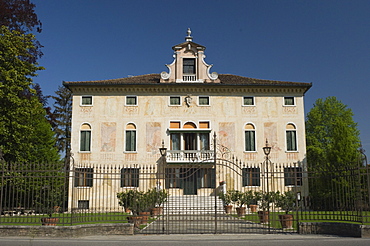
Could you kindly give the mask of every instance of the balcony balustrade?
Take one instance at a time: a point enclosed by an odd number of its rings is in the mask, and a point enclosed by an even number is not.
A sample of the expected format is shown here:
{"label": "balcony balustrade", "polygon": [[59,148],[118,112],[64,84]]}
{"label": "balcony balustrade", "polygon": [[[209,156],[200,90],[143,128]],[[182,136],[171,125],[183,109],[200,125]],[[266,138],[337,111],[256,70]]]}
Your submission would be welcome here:
{"label": "balcony balustrade", "polygon": [[168,150],[167,153],[166,159],[167,163],[209,163],[214,161],[214,154],[213,150]]}
{"label": "balcony balustrade", "polygon": [[183,75],[183,81],[186,82],[196,82],[197,81],[196,76],[197,75]]}

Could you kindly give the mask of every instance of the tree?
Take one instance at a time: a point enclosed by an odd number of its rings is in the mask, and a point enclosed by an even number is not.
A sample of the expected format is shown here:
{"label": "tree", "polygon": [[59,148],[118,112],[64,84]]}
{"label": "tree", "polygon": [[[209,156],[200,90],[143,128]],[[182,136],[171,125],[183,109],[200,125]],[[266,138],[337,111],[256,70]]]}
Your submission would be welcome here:
{"label": "tree", "polygon": [[32,161],[43,162],[49,162],[58,161],[59,158],[58,153],[54,145],[55,140],[50,125],[45,117],[45,111],[36,94],[35,90],[31,89],[32,81],[32,77],[36,76],[36,72],[43,68],[25,58],[33,56],[29,51],[34,48],[34,35],[30,34],[22,34],[17,31],[11,31],[6,27],[2,25],[0,35],[0,134],[0,147],[4,154],[4,159],[7,161],[28,162]]}
{"label": "tree", "polygon": [[306,124],[307,158],[310,167],[315,170],[334,170],[356,165],[357,165],[358,153],[358,149],[360,146],[359,132],[357,128],[357,123],[354,122],[352,110],[334,97],[329,97],[324,100],[319,99],[315,102],[314,106],[307,115]]}
{"label": "tree", "polygon": [[[0,26],[6,26],[9,30],[13,30],[17,31],[21,34],[25,34],[32,33],[35,29],[39,34],[42,30],[42,24],[34,10],[35,5],[28,0],[0,0]],[[42,56],[41,50],[42,46],[35,38],[33,41],[34,47],[28,50],[30,56],[24,57],[31,62],[35,62],[38,58]]]}
{"label": "tree", "polygon": [[359,155],[358,150],[360,146],[359,132],[357,128],[357,124],[353,121],[353,115],[352,110],[334,97],[329,97],[324,100],[319,99],[315,102],[314,106],[307,115],[306,124],[307,160],[309,171],[309,175],[313,176],[309,185],[310,191],[311,203],[312,209],[338,210],[339,209],[351,209],[355,206],[357,182],[353,178],[355,170],[358,166],[358,159]]}
{"label": "tree", "polygon": [[57,91],[55,91],[56,95],[51,97],[55,100],[54,105],[53,103],[54,109],[53,113],[54,119],[55,124],[53,128],[56,136],[56,145],[60,153],[64,153],[65,157],[66,165],[70,164],[69,163],[69,159],[71,146],[70,142],[71,140],[71,128],[72,106],[72,95],[71,91],[67,88],[63,86],[59,86]]}

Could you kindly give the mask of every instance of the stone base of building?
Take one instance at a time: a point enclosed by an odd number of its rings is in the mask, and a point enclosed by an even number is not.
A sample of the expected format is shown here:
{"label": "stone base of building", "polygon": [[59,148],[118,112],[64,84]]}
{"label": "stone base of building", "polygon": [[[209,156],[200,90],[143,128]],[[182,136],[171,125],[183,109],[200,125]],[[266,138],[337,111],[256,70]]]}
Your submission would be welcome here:
{"label": "stone base of building", "polygon": [[299,234],[317,234],[334,235],[348,237],[355,237],[370,238],[370,226],[366,225],[352,224],[347,223],[325,222],[300,222],[299,225]]}
{"label": "stone base of building", "polygon": [[108,235],[134,235],[134,229],[133,224],[127,223],[113,223],[111,224],[95,224],[87,225],[65,226],[0,226],[0,236],[3,237],[10,236],[23,237],[51,237],[72,238],[85,236]]}

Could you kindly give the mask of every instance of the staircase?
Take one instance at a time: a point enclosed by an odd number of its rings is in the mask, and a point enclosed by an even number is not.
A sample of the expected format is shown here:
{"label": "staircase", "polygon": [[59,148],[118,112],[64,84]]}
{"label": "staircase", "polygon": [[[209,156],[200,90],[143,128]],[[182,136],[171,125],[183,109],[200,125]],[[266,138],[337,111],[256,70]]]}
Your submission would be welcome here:
{"label": "staircase", "polygon": [[[209,196],[187,195],[183,196],[170,196],[167,201],[164,205],[164,213],[167,214],[179,215],[183,215],[190,214],[188,215],[201,214],[206,214],[215,215],[215,196]],[[224,210],[222,201],[217,197],[216,198],[217,214],[223,214]]]}

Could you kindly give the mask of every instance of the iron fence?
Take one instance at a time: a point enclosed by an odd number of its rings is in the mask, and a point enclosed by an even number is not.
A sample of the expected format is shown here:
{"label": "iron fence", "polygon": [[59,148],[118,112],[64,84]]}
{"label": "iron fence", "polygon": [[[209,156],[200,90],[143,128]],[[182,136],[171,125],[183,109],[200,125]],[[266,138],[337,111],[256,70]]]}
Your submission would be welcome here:
{"label": "iron fence", "polygon": [[[140,233],[275,233],[287,231],[294,232],[298,230],[298,221],[338,221],[365,224],[370,222],[369,166],[328,172],[309,171],[302,163],[259,163],[249,164],[234,160],[218,160],[215,164],[207,162],[202,164],[142,165],[137,164],[117,166],[108,165],[76,164],[67,171],[62,164],[28,164],[2,163],[0,171],[0,215],[0,225],[38,225],[45,224],[62,226],[89,223],[134,223]],[[279,216],[286,213],[285,208],[293,217],[293,225],[284,227],[279,221]],[[269,212],[269,218],[263,222],[255,208]],[[242,205],[241,198],[248,195],[252,195]],[[148,212],[155,207],[150,214],[139,216],[139,212]],[[246,207],[244,212],[237,211],[235,207]],[[226,210],[226,205],[234,205],[231,211]]]}

